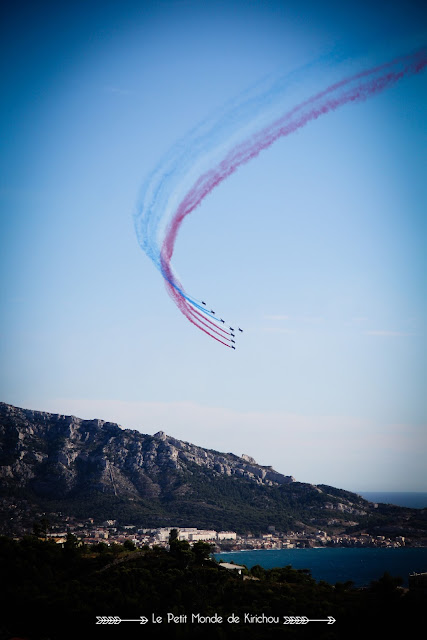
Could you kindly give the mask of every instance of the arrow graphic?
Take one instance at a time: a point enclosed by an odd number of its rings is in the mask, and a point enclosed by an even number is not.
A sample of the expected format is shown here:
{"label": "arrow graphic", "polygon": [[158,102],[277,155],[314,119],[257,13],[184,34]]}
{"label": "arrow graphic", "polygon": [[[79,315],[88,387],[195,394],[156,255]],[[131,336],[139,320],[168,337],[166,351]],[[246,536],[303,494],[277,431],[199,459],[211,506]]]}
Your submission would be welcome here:
{"label": "arrow graphic", "polygon": [[[148,618],[144,616],[140,616],[139,618],[135,619],[122,619],[118,616],[96,616],[97,621],[96,624],[119,624],[122,622],[136,622],[140,624],[145,624],[148,622]],[[306,624],[310,622],[325,622],[328,624],[332,624],[336,622],[336,621],[331,615],[324,619],[310,619],[305,616],[284,616],[284,624]]]}
{"label": "arrow graphic", "polygon": [[145,616],[141,616],[136,619],[122,619],[118,616],[96,616],[97,620],[96,624],[119,624],[122,622],[137,622],[141,624],[145,624],[149,621]]}
{"label": "arrow graphic", "polygon": [[324,619],[308,619],[308,622],[327,622],[327,624],[332,624],[336,622],[336,621],[332,616],[328,616],[328,618]]}
{"label": "arrow graphic", "polygon": [[328,618],[322,619],[310,619],[305,616],[284,616],[284,624],[306,624],[310,622],[325,622],[328,624],[333,624],[336,620],[332,616],[328,616]]}

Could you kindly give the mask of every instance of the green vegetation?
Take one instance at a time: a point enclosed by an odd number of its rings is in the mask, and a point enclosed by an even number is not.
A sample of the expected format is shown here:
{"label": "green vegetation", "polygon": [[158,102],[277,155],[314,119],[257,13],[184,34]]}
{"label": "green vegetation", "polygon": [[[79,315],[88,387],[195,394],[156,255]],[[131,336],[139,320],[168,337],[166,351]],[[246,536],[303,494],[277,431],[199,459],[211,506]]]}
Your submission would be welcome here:
{"label": "green vegetation", "polygon": [[[410,539],[425,538],[427,530],[427,510],[423,511],[381,504],[375,510],[364,500],[355,505],[357,513],[349,513],[336,508],[341,501],[357,498],[348,492],[330,487],[321,486],[321,492],[313,486],[298,482],[277,486],[260,485],[245,479],[217,475],[213,481],[210,473],[195,466],[189,473],[177,472],[173,482],[169,478],[169,488],[160,497],[144,498],[137,495],[116,495],[93,488],[80,488],[58,498],[43,496],[28,489],[6,488],[0,491],[0,534],[13,535],[29,532],[35,519],[40,519],[42,514],[48,514],[50,521],[61,521],[54,515],[61,513],[81,519],[94,518],[95,522],[102,522],[113,517],[120,525],[129,524],[144,528],[195,526],[200,529],[232,530],[240,534],[266,532],[272,524],[278,531],[298,530],[310,526],[332,532],[338,529],[349,534],[354,534],[363,531],[376,535],[394,536],[403,535]],[[334,508],[324,508],[327,502]],[[12,502],[17,508],[7,507]],[[356,525],[348,524],[355,520]]]}
{"label": "green vegetation", "polygon": [[24,410],[0,403],[0,417],[2,436],[0,463],[11,467],[3,475],[0,491],[0,534],[21,536],[32,531],[32,523],[46,515],[53,525],[58,525],[67,515],[82,521],[92,517],[97,523],[113,518],[120,526],[128,524],[144,528],[193,526],[202,529],[232,530],[239,534],[267,532],[272,525],[279,532],[321,530],[333,534],[364,532],[387,537],[403,536],[412,543],[425,542],[427,530],[427,510],[408,509],[384,505],[376,507],[354,493],[324,485],[315,486],[300,482],[288,482],[288,478],[232,454],[203,449],[164,435],[150,436],[131,430],[124,430],[115,424]]}
{"label": "green vegetation", "polygon": [[[83,637],[110,638],[156,638],[163,634],[166,638],[265,639],[274,638],[336,640],[380,636],[392,618],[395,637],[408,637],[412,623],[416,626],[422,607],[412,593],[401,590],[399,579],[385,574],[364,590],[354,589],[351,582],[332,585],[322,581],[316,582],[307,570],[294,570],[291,566],[266,570],[258,565],[239,573],[222,567],[210,557],[211,547],[202,541],[191,547],[187,541],[180,541],[172,531],[169,551],[159,548],[136,550],[129,546],[99,544],[94,547],[79,546],[76,538],[69,533],[63,546],[31,536],[15,541],[5,537],[0,538],[0,564],[3,612],[0,624],[0,639],[23,638],[30,640],[59,640]],[[336,618],[334,625],[317,622],[300,625],[283,625],[284,616],[305,616],[316,619]],[[149,618],[143,627],[137,622],[123,622],[119,625],[96,625],[96,616],[119,616],[123,619]],[[223,622],[204,623],[191,620],[191,613],[221,617]],[[269,623],[252,623],[245,619],[245,614],[252,616],[269,616],[275,619]],[[179,623],[167,623],[167,613],[183,617]],[[163,618],[162,624],[155,625],[152,621],[152,614]],[[226,619],[233,614],[239,618],[239,623],[230,623]]]}

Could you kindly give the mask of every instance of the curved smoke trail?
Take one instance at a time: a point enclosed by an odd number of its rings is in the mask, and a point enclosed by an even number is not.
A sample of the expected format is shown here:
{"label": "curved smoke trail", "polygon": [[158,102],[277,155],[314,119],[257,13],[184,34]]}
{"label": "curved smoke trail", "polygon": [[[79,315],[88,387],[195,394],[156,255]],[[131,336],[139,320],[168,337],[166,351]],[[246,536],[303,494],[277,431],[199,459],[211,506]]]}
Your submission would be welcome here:
{"label": "curved smoke trail", "polygon": [[[404,77],[413,75],[423,70],[427,64],[427,51],[424,47],[419,51],[347,77],[305,99],[266,126],[259,127],[254,132],[254,123],[284,95],[292,83],[311,69],[307,68],[298,73],[276,82],[266,91],[253,95],[249,92],[214,119],[207,121],[192,131],[185,140],[174,147],[159,166],[154,171],[143,187],[140,206],[135,217],[136,232],[141,246],[163,275],[168,292],[180,310],[189,321],[217,341],[234,349],[233,328],[222,328],[223,320],[216,317],[216,313],[205,308],[205,303],[188,295],[172,270],[171,262],[178,233],[183,220],[198,207],[207,195],[240,167],[253,159],[279,139],[288,136],[312,121],[349,103],[361,102],[387,89]],[[249,131],[242,141],[236,142],[236,132]],[[222,151],[222,158],[216,164],[212,162],[212,155]],[[193,183],[179,199],[178,197],[192,177]],[[224,153],[223,146],[231,140],[235,144]],[[200,174],[200,166],[204,163],[211,167]],[[200,176],[194,180],[193,174],[197,167]]]}

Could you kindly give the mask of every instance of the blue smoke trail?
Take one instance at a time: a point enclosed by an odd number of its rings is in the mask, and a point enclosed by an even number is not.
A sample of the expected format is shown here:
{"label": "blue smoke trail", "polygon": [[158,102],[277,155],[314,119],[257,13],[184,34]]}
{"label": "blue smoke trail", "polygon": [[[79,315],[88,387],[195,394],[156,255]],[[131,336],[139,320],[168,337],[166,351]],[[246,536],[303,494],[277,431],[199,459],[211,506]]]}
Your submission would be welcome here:
{"label": "blue smoke trail", "polygon": [[[399,69],[400,62],[405,63],[405,58],[360,72],[343,79],[343,71],[339,82],[327,82],[328,67],[332,61],[330,57],[308,65],[290,74],[256,85],[242,94],[217,113],[196,127],[172,148],[150,175],[143,186],[134,217],[135,228],[140,245],[164,277],[169,293],[189,320],[201,328],[194,320],[194,309],[199,310],[217,322],[218,318],[202,306],[202,301],[187,295],[173,273],[170,264],[177,232],[182,220],[221,182],[241,165],[257,155],[279,138],[295,131],[308,122],[350,101],[361,101],[392,84],[407,73],[416,73],[426,66],[424,51],[422,57],[417,60],[418,53],[407,57],[409,61],[407,68]],[[290,87],[295,91],[292,95],[294,106],[287,114],[282,102],[288,95]],[[322,91],[306,96],[312,78],[322,83]],[[302,79],[304,92],[296,103],[295,87]],[[217,165],[213,156],[221,152],[222,162]],[[369,82],[359,84],[359,79],[373,76]],[[280,106],[280,118],[272,117]],[[381,75],[389,67],[397,67],[391,71]],[[338,69],[336,60],[332,70],[336,73]],[[192,305],[192,309],[185,305],[185,300]],[[268,124],[266,128],[262,123],[268,118]],[[168,248],[163,256],[164,245]],[[202,166],[207,165],[207,172]]]}
{"label": "blue smoke trail", "polygon": [[[200,174],[201,165],[209,163],[223,145],[232,146],[252,128],[258,119],[265,121],[271,111],[277,110],[279,102],[289,93],[290,89],[311,75],[316,75],[337,61],[330,56],[326,56],[318,60],[310,63],[284,76],[268,78],[257,83],[230,101],[223,107],[194,128],[171,148],[147,178],[141,189],[134,216],[134,223],[138,242],[143,250],[166,279],[170,280],[162,269],[161,254],[162,234],[174,210],[173,201],[176,201],[196,172]],[[197,303],[200,310],[210,315],[201,305],[201,301],[190,297],[174,283],[170,283],[190,302]]]}

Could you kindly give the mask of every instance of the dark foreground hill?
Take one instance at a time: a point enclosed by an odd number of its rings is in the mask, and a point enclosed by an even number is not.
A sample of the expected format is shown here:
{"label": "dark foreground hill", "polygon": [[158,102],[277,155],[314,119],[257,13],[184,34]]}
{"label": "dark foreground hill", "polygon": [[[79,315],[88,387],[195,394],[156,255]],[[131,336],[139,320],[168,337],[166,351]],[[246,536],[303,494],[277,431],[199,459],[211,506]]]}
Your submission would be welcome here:
{"label": "dark foreground hill", "polygon": [[385,574],[363,590],[353,588],[351,583],[329,584],[315,581],[308,571],[287,567],[265,570],[258,566],[239,572],[223,567],[209,558],[209,545],[200,542],[191,547],[187,541],[171,541],[170,552],[159,548],[128,552],[118,545],[108,551],[94,552],[93,547],[78,547],[76,539],[69,535],[64,547],[29,536],[18,542],[0,536],[0,557],[2,614],[0,618],[0,640],[64,640],[80,638],[126,640],[143,638],[241,640],[299,639],[338,640],[386,637],[392,639],[411,637],[422,620],[423,604],[417,592],[401,590],[398,578]]}
{"label": "dark foreground hill", "polygon": [[0,403],[0,468],[2,533],[9,535],[31,531],[34,519],[42,513],[61,513],[66,516],[99,520],[115,519],[121,524],[134,524],[141,527],[184,526],[253,533],[264,532],[273,525],[278,531],[321,529],[328,531],[366,531],[394,536],[403,535],[415,539],[425,536],[427,526],[425,514],[418,510],[370,503],[353,493],[331,487],[299,482],[268,467],[259,465],[250,457],[212,451],[176,439],[161,432],[151,436],[100,420],[84,420],[74,417],[27,410]]}

